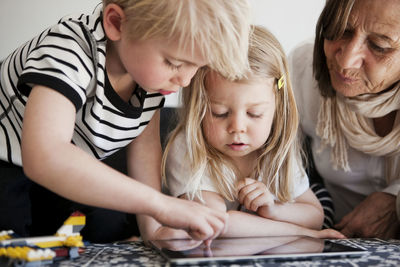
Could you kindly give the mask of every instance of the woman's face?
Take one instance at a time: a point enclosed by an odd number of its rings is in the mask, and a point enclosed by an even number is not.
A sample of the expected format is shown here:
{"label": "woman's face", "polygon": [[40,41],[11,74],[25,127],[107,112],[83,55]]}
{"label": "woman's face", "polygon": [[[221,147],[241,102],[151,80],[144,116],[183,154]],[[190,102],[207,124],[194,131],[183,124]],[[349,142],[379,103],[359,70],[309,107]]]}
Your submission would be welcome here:
{"label": "woman's face", "polygon": [[332,85],[335,90],[345,96],[350,97],[368,93],[378,93],[388,88],[400,79],[400,1],[396,0],[356,0],[350,15],[346,29],[342,37],[337,40],[332,41],[325,39],[324,44],[324,50],[330,75]]}

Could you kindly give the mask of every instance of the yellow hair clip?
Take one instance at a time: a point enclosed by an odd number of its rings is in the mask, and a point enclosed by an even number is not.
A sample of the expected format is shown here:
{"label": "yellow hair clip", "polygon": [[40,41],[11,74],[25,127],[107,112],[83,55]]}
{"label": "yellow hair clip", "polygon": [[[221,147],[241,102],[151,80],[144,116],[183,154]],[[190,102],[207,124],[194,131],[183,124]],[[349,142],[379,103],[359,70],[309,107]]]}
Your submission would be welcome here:
{"label": "yellow hair clip", "polygon": [[281,89],[284,85],[284,76],[282,75],[280,79],[278,81],[278,89]]}

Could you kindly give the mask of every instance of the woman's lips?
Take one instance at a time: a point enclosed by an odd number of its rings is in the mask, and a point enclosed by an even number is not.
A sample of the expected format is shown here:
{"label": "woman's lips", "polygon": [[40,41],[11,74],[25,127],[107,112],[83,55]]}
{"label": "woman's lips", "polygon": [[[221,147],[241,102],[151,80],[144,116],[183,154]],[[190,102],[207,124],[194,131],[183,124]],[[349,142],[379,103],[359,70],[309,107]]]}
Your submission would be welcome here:
{"label": "woman's lips", "polygon": [[357,82],[358,80],[358,78],[350,77],[351,76],[346,76],[337,71],[335,71],[335,75],[339,81],[344,82],[342,83],[352,84]]}

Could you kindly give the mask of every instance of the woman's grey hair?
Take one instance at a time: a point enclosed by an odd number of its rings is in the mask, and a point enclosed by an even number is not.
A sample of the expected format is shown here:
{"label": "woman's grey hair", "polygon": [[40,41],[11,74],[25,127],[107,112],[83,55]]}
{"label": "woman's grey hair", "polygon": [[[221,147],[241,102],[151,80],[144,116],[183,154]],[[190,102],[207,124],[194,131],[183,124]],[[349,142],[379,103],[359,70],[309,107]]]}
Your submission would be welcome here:
{"label": "woman's grey hair", "polygon": [[336,40],[342,37],[347,25],[348,19],[355,1],[356,0],[327,0],[324,9],[323,9],[316,26],[316,35],[314,44],[313,65],[313,72],[319,88],[321,95],[325,97],[331,97],[335,96],[335,91],[332,87],[325,55],[324,50],[324,39],[332,40]]}

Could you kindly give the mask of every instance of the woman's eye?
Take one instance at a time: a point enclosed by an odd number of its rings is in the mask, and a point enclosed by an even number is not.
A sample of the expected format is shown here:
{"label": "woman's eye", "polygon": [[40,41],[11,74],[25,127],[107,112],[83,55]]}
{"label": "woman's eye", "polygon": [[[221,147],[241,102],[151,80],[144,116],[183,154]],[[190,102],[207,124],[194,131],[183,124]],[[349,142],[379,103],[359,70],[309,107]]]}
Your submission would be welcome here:
{"label": "woman's eye", "polygon": [[369,43],[370,48],[375,51],[379,53],[383,53],[387,52],[390,48],[382,47],[371,41]]}
{"label": "woman's eye", "polygon": [[220,118],[224,118],[228,116],[228,112],[222,113],[211,112],[213,117]]}
{"label": "woman's eye", "polygon": [[345,38],[353,36],[353,30],[349,29],[346,29],[343,33],[342,38]]}
{"label": "woman's eye", "polygon": [[177,70],[182,66],[180,65],[176,65],[172,63],[168,60],[166,58],[165,63],[166,65],[173,70]]}

